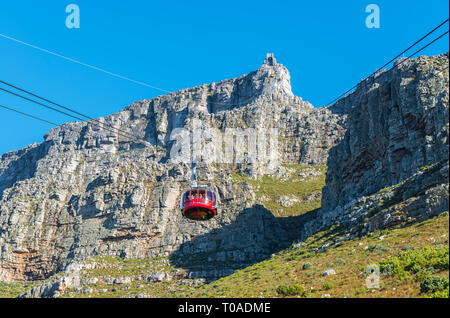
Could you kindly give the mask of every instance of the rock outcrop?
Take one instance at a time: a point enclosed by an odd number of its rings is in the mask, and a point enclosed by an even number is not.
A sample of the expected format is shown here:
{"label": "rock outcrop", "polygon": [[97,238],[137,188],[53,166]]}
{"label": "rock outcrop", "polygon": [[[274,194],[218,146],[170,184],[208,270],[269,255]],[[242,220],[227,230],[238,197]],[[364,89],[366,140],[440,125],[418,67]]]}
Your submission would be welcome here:
{"label": "rock outcrop", "polygon": [[[392,69],[384,71],[360,83],[356,91],[338,101],[334,107],[348,109],[347,129],[340,143],[331,149],[328,157],[326,183],[322,195],[322,207],[317,219],[307,226],[306,236],[320,227],[327,226],[339,221],[349,224],[356,230],[361,222],[370,215],[374,215],[382,211],[378,218],[390,219],[393,223],[410,218],[420,220],[448,210],[449,102],[449,87],[448,54],[431,57],[420,57],[414,60],[402,59],[397,61]],[[371,229],[378,227],[372,224]]]}
{"label": "rock outcrop", "polygon": [[[258,70],[242,77],[204,85],[133,103],[121,111],[97,120],[134,136],[133,140],[101,127],[96,121],[69,123],[51,130],[44,137],[44,141],[3,155],[0,159],[0,281],[34,280],[46,278],[94,256],[118,256],[124,258],[149,258],[166,255],[170,262],[186,268],[188,277],[214,279],[231,273],[235,270],[261,260],[322,228],[339,221],[351,223],[355,235],[404,220],[424,218],[448,208],[448,138],[448,54],[405,61],[359,85],[357,90],[330,107],[316,108],[291,93],[289,71],[270,55]],[[276,137],[256,144],[256,151],[266,152],[269,140],[277,145],[267,160],[241,160],[238,153],[248,154],[252,140],[248,136],[228,147],[212,137],[198,149],[186,148],[189,155],[196,155],[198,179],[210,185],[220,196],[219,216],[207,222],[195,222],[182,218],[177,206],[182,191],[190,185],[190,163],[174,160],[172,151],[177,142],[173,137],[180,131],[204,130],[205,126],[225,134],[230,129],[247,129],[266,132],[276,131]],[[322,198],[322,208],[304,215],[286,218],[277,217],[256,198],[257,189],[248,182],[237,182],[232,178],[235,172],[257,181],[268,172],[284,178],[285,164],[328,165],[326,185],[322,193],[311,193],[304,202]],[[55,295],[75,281],[65,278],[30,291],[29,295]],[[233,154],[231,162],[207,162],[211,144]],[[298,204],[299,198],[282,199],[284,205]],[[315,170],[307,170],[298,180],[313,176]]]}
{"label": "rock outcrop", "polygon": [[[131,140],[123,134],[104,129],[95,121],[69,123],[51,130],[45,135],[42,143],[4,154],[0,160],[0,281],[43,279],[65,269],[72,262],[98,255],[110,255],[128,258],[140,258],[174,254],[180,262],[183,255],[212,253],[208,258],[214,262],[224,259],[227,263],[222,272],[253,262],[290,243],[285,237],[290,236],[269,211],[255,202],[253,188],[247,183],[235,183],[232,179],[232,170],[257,178],[284,163],[325,164],[328,151],[344,131],[342,115],[333,113],[332,108],[314,109],[311,104],[292,94],[288,69],[274,60],[268,60],[256,71],[241,77],[179,91],[147,100],[136,102],[117,113],[97,120],[136,137]],[[179,195],[190,183],[190,164],[172,161],[171,151],[176,141],[171,138],[176,129],[191,129],[195,126],[210,127],[223,132],[230,128],[251,128],[266,131],[276,129],[278,146],[270,162],[238,162],[235,155],[230,163],[199,162],[196,169],[199,179],[210,184],[221,197],[220,216],[206,223],[191,222],[181,217],[178,208]],[[232,151],[241,150],[243,143],[234,142]],[[197,153],[209,155],[204,148]]]}

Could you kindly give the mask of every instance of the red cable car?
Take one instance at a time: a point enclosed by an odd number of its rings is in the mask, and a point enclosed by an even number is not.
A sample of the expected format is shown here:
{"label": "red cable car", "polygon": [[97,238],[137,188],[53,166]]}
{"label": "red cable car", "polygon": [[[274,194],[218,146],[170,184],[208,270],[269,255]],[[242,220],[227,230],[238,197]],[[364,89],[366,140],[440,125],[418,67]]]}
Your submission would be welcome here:
{"label": "red cable car", "polygon": [[180,204],[180,208],[183,216],[189,219],[199,221],[208,220],[212,218],[217,215],[217,208],[216,204],[217,200],[215,193],[206,187],[202,186],[197,186],[199,187],[194,187],[189,190],[185,192],[181,198]]}

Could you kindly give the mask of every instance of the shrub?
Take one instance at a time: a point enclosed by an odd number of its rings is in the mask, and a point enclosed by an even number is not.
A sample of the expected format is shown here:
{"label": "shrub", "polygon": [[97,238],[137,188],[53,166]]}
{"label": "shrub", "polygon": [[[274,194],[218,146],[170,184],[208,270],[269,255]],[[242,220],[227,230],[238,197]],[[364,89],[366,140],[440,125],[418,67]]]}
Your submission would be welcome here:
{"label": "shrub", "polygon": [[385,274],[399,276],[397,277],[404,278],[408,272],[417,273],[423,270],[429,269],[430,272],[436,269],[443,270],[448,270],[449,266],[449,247],[436,247],[426,246],[419,250],[409,250],[402,252],[397,256],[384,260],[379,263],[381,272]]}
{"label": "shrub", "polygon": [[308,262],[305,262],[302,267],[303,271],[304,270],[311,268],[313,266],[312,263]]}
{"label": "shrub", "polygon": [[427,278],[421,283],[420,288],[421,292],[423,293],[443,291],[449,287],[449,278],[447,277],[435,276],[430,276]]}
{"label": "shrub", "polygon": [[434,298],[449,298],[449,288],[447,287],[448,288],[442,291],[438,291],[434,293],[433,293],[431,297]]}
{"label": "shrub", "polygon": [[284,285],[278,286],[276,290],[278,294],[280,294],[284,296],[291,296],[300,295],[304,296],[306,293],[303,287],[299,284],[295,284],[293,285]]}
{"label": "shrub", "polygon": [[368,246],[368,250],[371,252],[378,251],[384,252],[388,252],[392,251],[392,248],[385,246],[379,243],[375,244],[372,244]]}
{"label": "shrub", "polygon": [[323,290],[329,290],[333,288],[333,285],[329,282],[324,282],[322,286]]}
{"label": "shrub", "polygon": [[421,270],[416,273],[416,278],[414,279],[418,282],[422,282],[424,281],[434,273],[435,271],[433,267],[428,267],[428,268]]}
{"label": "shrub", "polygon": [[418,272],[417,272],[416,276],[415,281],[419,282],[423,282],[424,281],[431,276],[431,273],[427,271],[423,270]]}

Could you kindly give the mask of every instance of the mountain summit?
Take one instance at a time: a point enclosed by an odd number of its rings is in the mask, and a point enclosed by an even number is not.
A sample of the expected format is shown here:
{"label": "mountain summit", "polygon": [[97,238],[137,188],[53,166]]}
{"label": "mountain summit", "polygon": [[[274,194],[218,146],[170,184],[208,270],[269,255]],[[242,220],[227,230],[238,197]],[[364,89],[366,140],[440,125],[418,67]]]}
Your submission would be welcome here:
{"label": "mountain summit", "polygon": [[[49,131],[42,142],[3,155],[0,159],[0,281],[42,280],[60,272],[80,268],[84,261],[96,256],[110,256],[131,259],[165,257],[184,270],[185,278],[217,279],[263,259],[337,222],[349,230],[345,237],[353,237],[406,220],[419,220],[435,215],[448,208],[448,54],[431,57],[421,57],[395,66],[360,84],[357,90],[328,107],[316,108],[292,94],[289,71],[269,53],[260,69],[240,77],[203,85],[136,102],[116,113],[97,120],[134,136],[133,140],[110,130],[103,129],[94,121],[68,123]],[[193,222],[182,217],[178,205],[180,196],[190,183],[190,164],[172,162],[170,155],[175,142],[173,136],[177,129],[191,130],[194,125],[210,127],[225,134],[232,129],[252,131],[276,131],[276,150],[270,162],[238,160],[238,155],[230,162],[198,162],[196,173],[220,196],[219,216],[207,222]],[[250,144],[251,139],[232,143],[230,152],[237,153]],[[198,150],[206,157],[210,155],[206,146]]]}

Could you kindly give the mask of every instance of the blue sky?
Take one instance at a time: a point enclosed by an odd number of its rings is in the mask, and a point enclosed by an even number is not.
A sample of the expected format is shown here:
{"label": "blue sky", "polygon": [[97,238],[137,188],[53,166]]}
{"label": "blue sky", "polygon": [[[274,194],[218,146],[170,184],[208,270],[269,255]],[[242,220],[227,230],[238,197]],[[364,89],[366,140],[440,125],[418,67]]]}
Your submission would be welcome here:
{"label": "blue sky", "polygon": [[[2,1],[0,5],[0,33],[112,72],[170,91],[235,77],[251,72],[261,65],[267,52],[273,52],[278,61],[290,69],[293,92],[317,107],[322,106],[351,87],[448,17],[449,6],[447,0],[410,1],[405,0],[304,1],[229,0],[225,2],[213,1],[111,1],[74,0],[28,1]],[[93,117],[104,116],[118,111],[135,101],[155,97],[163,92],[114,77],[42,52],[7,39],[0,37],[0,79],[17,85]],[[0,108],[0,154],[42,141],[42,136],[53,126],[4,110]],[[22,110],[59,123],[74,120],[0,92],[0,104]],[[373,2],[380,7],[380,29],[367,29],[365,7]],[[80,29],[66,28],[66,6],[73,3],[80,7]],[[427,55],[438,54],[448,51],[448,35],[421,53]],[[448,29],[448,23],[441,31]]]}

